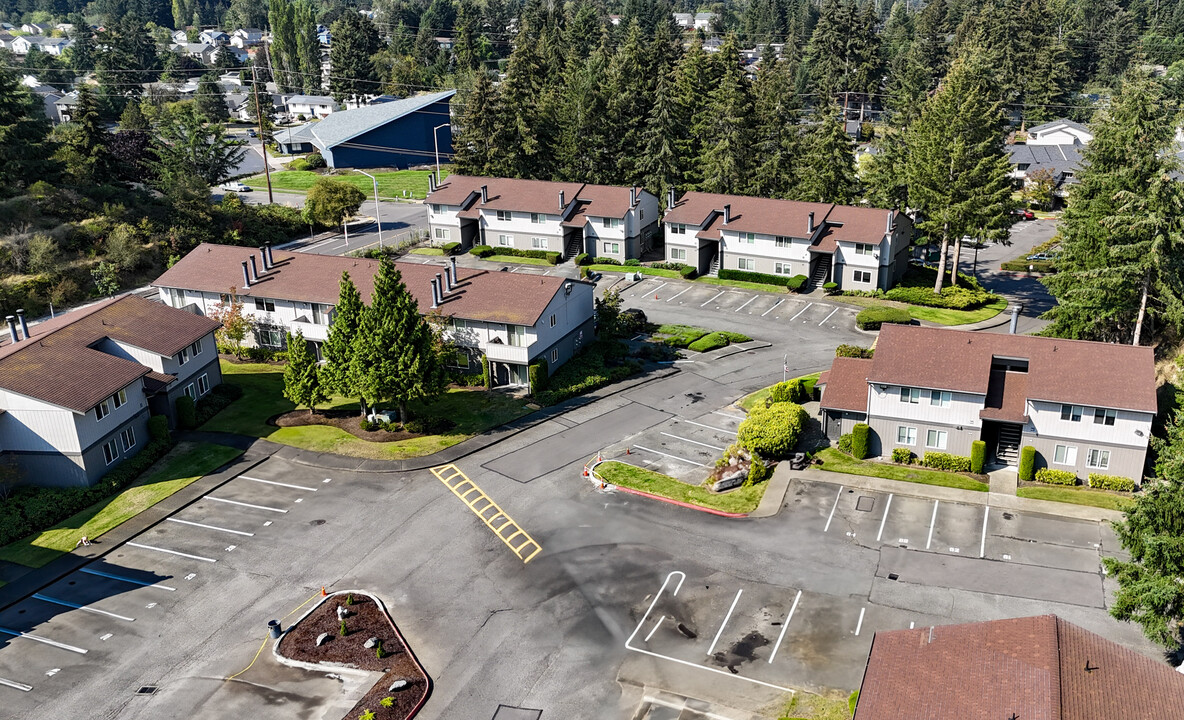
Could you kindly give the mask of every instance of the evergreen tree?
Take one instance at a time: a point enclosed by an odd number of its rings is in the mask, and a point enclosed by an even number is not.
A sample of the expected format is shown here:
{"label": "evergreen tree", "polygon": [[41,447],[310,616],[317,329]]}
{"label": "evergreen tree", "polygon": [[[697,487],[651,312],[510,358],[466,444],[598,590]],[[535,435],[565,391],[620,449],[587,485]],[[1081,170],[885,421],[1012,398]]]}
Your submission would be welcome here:
{"label": "evergreen tree", "polygon": [[80,85],[77,100],[70,122],[60,125],[54,133],[60,144],[56,156],[75,183],[81,186],[86,186],[102,184],[110,180],[110,160],[104,141],[106,133],[100,121],[98,103],[89,85]]}
{"label": "evergreen tree", "polygon": [[319,379],[322,386],[327,392],[346,397],[356,397],[360,399],[362,416],[367,415],[366,408],[357,379],[352,373],[351,360],[362,316],[365,310],[361,297],[348,272],[343,272],[339,287],[339,297],[326,340],[322,346],[322,356],[324,363],[320,371]]}
{"label": "evergreen tree", "polygon": [[769,54],[762,60],[754,87],[756,102],[755,113],[758,120],[757,137],[757,155],[761,161],[756,170],[753,191],[761,197],[786,198],[793,196],[796,163],[800,160],[801,144],[799,129],[800,106],[794,91],[794,67],[788,60],[778,59]]}
{"label": "evergreen tree", "polygon": [[299,74],[300,66],[295,23],[295,11],[290,0],[268,0],[269,8],[269,21],[271,29],[271,42],[265,47],[268,54],[273,77],[280,92],[285,93],[297,92],[303,88],[303,81]]}
{"label": "evergreen tree", "polygon": [[35,181],[50,178],[54,174],[55,164],[49,160],[55,145],[49,141],[50,125],[44,118],[38,102],[35,106],[32,95],[13,73],[0,69],[0,138],[4,138],[0,145],[0,197],[18,194]]}
{"label": "evergreen tree", "polygon": [[292,21],[295,39],[295,65],[299,71],[299,82],[306,94],[319,94],[321,90],[321,48],[316,28],[317,9],[311,0],[301,0],[294,4]]}
{"label": "evergreen tree", "polygon": [[459,116],[453,141],[454,161],[458,172],[469,175],[495,175],[500,173],[503,166],[502,156],[506,149],[503,139],[499,98],[487,73],[479,72],[474,86],[469,92]]}
{"label": "evergreen tree", "polygon": [[301,331],[295,334],[287,333],[287,363],[284,370],[284,397],[293,402],[297,406],[308,406],[311,415],[315,413],[315,405],[325,402],[328,398],[320,384],[318,363]]}
{"label": "evergreen tree", "polygon": [[602,44],[602,36],[604,29],[599,12],[593,0],[577,0],[570,4],[568,18],[563,34],[568,63],[584,61],[591,57],[592,53]]}
{"label": "evergreen tree", "polygon": [[857,197],[857,181],[854,164],[854,146],[846,131],[840,108],[832,103],[810,127],[805,137],[801,160],[797,165],[799,172],[796,185],[795,196],[800,200],[851,205]]}
{"label": "evergreen tree", "polygon": [[676,185],[698,185],[700,177],[697,160],[702,155],[708,126],[713,116],[709,103],[705,101],[716,85],[717,76],[716,65],[703,49],[701,40],[696,38],[677,65],[675,70],[674,91],[676,113],[683,123],[675,139],[675,145],[680,166],[679,178]]}
{"label": "evergreen tree", "polygon": [[650,85],[650,77],[645,70],[645,51],[640,24],[635,20],[627,30],[625,40],[618,48],[609,65],[607,89],[607,104],[612,130],[604,138],[610,142],[610,150],[616,169],[610,180],[613,184],[638,184],[643,176],[638,150],[642,147],[647,114],[653,102],[653,91]]}
{"label": "evergreen tree", "polygon": [[[196,92],[196,99],[197,111],[207,122],[214,123],[222,122],[228,119],[229,115],[223,93],[217,82],[217,77],[212,74],[206,74],[200,79]],[[132,102],[129,107],[137,104]]]}
{"label": "evergreen tree", "polygon": [[644,136],[644,148],[641,159],[642,185],[665,204],[668,190],[672,187],[677,187],[681,180],[676,144],[679,134],[684,128],[679,113],[679,107],[673,95],[672,83],[666,76],[659,76],[655,101],[648,116]]}
{"label": "evergreen tree", "polygon": [[871,143],[877,152],[865,156],[860,167],[860,177],[864,201],[873,208],[896,209],[909,207],[907,177],[900,170],[905,167],[908,154],[905,131],[894,127],[888,127]]}
{"label": "evergreen tree", "polygon": [[619,174],[614,151],[619,146],[613,135],[617,130],[608,110],[608,85],[609,63],[607,47],[603,46],[585,61],[574,57],[568,63],[567,82],[560,99],[561,127],[557,152],[558,178],[566,181],[598,183],[616,182]]}
{"label": "evergreen tree", "polygon": [[481,67],[483,59],[478,44],[478,39],[480,32],[480,24],[479,12],[474,0],[460,0],[457,10],[455,29],[456,29],[453,51],[458,69],[462,71],[471,71]]}
{"label": "evergreen tree", "polygon": [[522,24],[507,66],[507,76],[500,88],[500,124],[505,134],[506,161],[498,168],[501,175],[522,178],[549,178],[552,170],[554,127],[552,112],[555,107],[548,96],[552,89],[547,76],[550,72],[548,61],[553,49],[544,38],[547,34],[541,3],[531,1],[523,11]]}
{"label": "evergreen tree", "polygon": [[209,186],[222,182],[241,161],[247,149],[225,134],[225,127],[219,124],[209,124],[192,102],[178,104],[162,115],[156,127],[158,142],[156,152],[158,159],[154,164],[158,183],[168,193],[171,186],[178,186],[191,179],[197,179]]}
{"label": "evergreen tree", "polygon": [[129,102],[120,117],[119,126],[121,130],[148,130],[149,124],[141,109],[140,103],[136,102]]}
{"label": "evergreen tree", "polygon": [[720,64],[721,74],[718,83],[707,98],[710,115],[697,131],[702,130],[703,152],[698,161],[699,189],[706,192],[730,194],[748,194],[752,187],[752,152],[754,143],[753,120],[753,104],[750,87],[739,62],[739,53],[735,34],[728,34],[715,59]]}
{"label": "evergreen tree", "polygon": [[356,12],[345,12],[331,27],[332,42],[330,48],[330,61],[333,72],[329,85],[334,98],[339,102],[348,101],[359,101],[369,94],[376,94],[379,83],[373,57],[381,48],[381,41],[373,21]]}

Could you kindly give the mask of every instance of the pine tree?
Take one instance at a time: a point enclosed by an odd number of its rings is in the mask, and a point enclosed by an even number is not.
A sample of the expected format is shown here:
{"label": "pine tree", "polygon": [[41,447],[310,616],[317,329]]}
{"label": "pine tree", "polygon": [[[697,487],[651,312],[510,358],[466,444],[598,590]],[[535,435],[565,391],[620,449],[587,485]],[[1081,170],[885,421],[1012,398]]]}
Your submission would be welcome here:
{"label": "pine tree", "polygon": [[0,69],[0,137],[5,139],[0,144],[0,197],[19,194],[21,190],[36,181],[52,176],[55,172],[54,163],[49,160],[55,146],[49,141],[50,125],[28,91],[13,73]]}
{"label": "pine tree", "polygon": [[129,102],[120,117],[119,126],[121,130],[148,130],[149,124],[141,109],[140,103],[136,102]]}
{"label": "pine tree", "polygon": [[214,123],[222,122],[228,119],[229,115],[224,97],[214,75],[206,74],[200,78],[196,92],[197,97],[196,102],[198,112],[207,122]]}
{"label": "pine tree", "polygon": [[563,34],[568,64],[574,60],[578,62],[587,60],[602,43],[601,35],[604,29],[596,6],[592,0],[579,0],[570,4],[568,19]]}
{"label": "pine tree", "polygon": [[664,76],[659,76],[655,101],[648,116],[644,136],[644,148],[641,159],[642,183],[647,190],[666,203],[667,191],[672,187],[677,187],[681,181],[676,144],[676,140],[683,126],[678,113],[679,108],[672,94],[672,83]]}
{"label": "pine tree", "polygon": [[757,155],[761,160],[755,172],[754,192],[761,197],[787,198],[792,195],[795,182],[795,166],[802,152],[799,129],[800,106],[794,91],[794,67],[790,61],[776,58],[769,54],[761,62],[754,87],[756,101],[757,133]]}
{"label": "pine tree", "polygon": [[56,156],[65,166],[66,171],[78,185],[86,186],[105,183],[110,179],[110,160],[104,141],[107,134],[100,122],[98,103],[89,85],[84,84],[79,87],[77,101],[70,122],[60,125],[54,133],[61,143]]}
{"label": "pine tree", "polygon": [[864,201],[873,208],[896,209],[908,207],[908,186],[907,179],[901,169],[905,167],[908,154],[905,131],[894,127],[886,127],[872,143],[877,152],[866,156],[862,161],[859,169]]}
{"label": "pine tree", "polygon": [[847,205],[852,204],[857,196],[857,181],[854,164],[854,146],[846,131],[840,108],[832,103],[810,127],[804,138],[801,160],[797,165],[799,171],[794,195],[799,200]]}
{"label": "pine tree", "polygon": [[498,175],[504,165],[502,158],[506,148],[503,138],[499,98],[487,73],[480,72],[460,112],[453,141],[454,161],[458,172],[469,175]]}
{"label": "pine tree", "polygon": [[297,43],[294,8],[289,0],[269,0],[269,21],[271,28],[271,41],[266,47],[274,80],[280,93],[291,93],[303,89],[303,82],[299,74],[300,69]]}
{"label": "pine tree", "polygon": [[752,189],[752,152],[754,143],[753,120],[753,102],[748,82],[739,63],[739,53],[735,34],[728,34],[715,59],[720,64],[721,72],[719,82],[709,95],[706,104],[710,113],[702,129],[703,152],[698,161],[699,189],[706,192],[730,194],[747,194]]}
{"label": "pine tree", "polygon": [[506,135],[504,146],[507,150],[506,162],[498,168],[501,174],[521,178],[549,178],[552,170],[554,129],[552,112],[554,108],[549,95],[552,91],[549,68],[558,66],[547,64],[553,49],[544,38],[547,28],[538,26],[544,22],[541,4],[531,2],[523,11],[522,26],[507,65],[507,77],[499,89],[501,98],[499,123]]}
{"label": "pine tree", "polygon": [[332,42],[330,48],[330,61],[333,72],[329,85],[334,98],[339,102],[348,101],[359,101],[369,94],[376,94],[379,83],[373,57],[380,49],[382,44],[376,27],[372,21],[356,12],[345,12],[331,27]]}
{"label": "pine tree", "polygon": [[639,166],[638,149],[642,147],[647,113],[653,101],[650,77],[645,70],[645,49],[640,25],[635,20],[627,30],[624,42],[619,46],[609,65],[607,95],[609,116],[614,131],[605,138],[610,142],[610,152],[617,170],[611,180],[615,184],[638,184],[642,179],[643,172]]}
{"label": "pine tree", "polygon": [[310,350],[302,332],[298,331],[295,335],[287,332],[287,363],[284,370],[284,386],[283,395],[297,406],[308,406],[311,415],[315,413],[315,406],[326,401],[328,398],[321,385],[319,377],[319,369],[315,356]]}
{"label": "pine tree", "polygon": [[359,293],[347,272],[343,272],[340,284],[339,297],[325,343],[321,346],[324,363],[318,378],[327,392],[346,397],[356,397],[360,399],[362,416],[368,415],[358,380],[352,372],[351,360],[362,317],[366,310]]}
{"label": "pine tree", "polygon": [[678,184],[697,185],[700,179],[697,160],[702,155],[709,122],[713,119],[712,109],[706,99],[716,85],[718,75],[716,65],[703,49],[701,40],[696,38],[677,65],[675,70],[674,93],[678,116],[685,123],[679,130],[675,143],[680,165],[679,180]]}
{"label": "pine tree", "polygon": [[587,59],[571,58],[566,74],[567,82],[560,99],[561,127],[556,157],[559,179],[576,182],[605,183],[615,182],[619,173],[614,153],[617,143],[613,136],[616,129],[608,111],[608,46],[603,46]]}

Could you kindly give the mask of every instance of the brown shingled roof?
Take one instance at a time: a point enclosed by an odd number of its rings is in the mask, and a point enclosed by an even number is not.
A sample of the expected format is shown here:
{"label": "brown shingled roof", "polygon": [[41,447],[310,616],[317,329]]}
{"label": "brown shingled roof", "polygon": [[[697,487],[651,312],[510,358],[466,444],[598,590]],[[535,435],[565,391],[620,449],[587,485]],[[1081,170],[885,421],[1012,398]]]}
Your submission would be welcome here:
{"label": "brown shingled roof", "polygon": [[[428,204],[460,205],[475,192],[476,200],[468,210],[481,209],[561,214],[558,197],[560,190],[564,192],[564,209],[576,199],[584,185],[580,183],[568,183],[533,180],[456,175],[450,175],[423,201]],[[483,203],[480,198],[480,187],[487,186],[488,200]],[[625,206],[628,201],[626,188]],[[622,209],[620,217],[626,213]]]}
{"label": "brown shingled roof", "polygon": [[841,357],[836,357],[829,372],[818,380],[824,387],[820,408],[851,411],[866,413],[868,402],[867,375],[873,361],[869,359]]}

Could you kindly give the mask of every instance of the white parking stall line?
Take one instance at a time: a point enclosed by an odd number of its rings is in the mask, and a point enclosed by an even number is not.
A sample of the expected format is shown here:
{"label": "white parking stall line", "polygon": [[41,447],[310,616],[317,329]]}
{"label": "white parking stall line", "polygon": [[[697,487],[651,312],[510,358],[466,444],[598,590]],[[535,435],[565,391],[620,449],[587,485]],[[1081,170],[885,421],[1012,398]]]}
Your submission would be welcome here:
{"label": "white parking stall line", "polygon": [[680,296],[692,288],[688,287],[676,294],[667,299],[665,302],[670,302],[676,298]]}
{"label": "white parking stall line", "polygon": [[774,660],[783,640],[785,634],[795,612],[802,594],[802,590],[798,590],[788,614],[782,625],[782,628],[768,661],[771,664]]}
{"label": "white parking stall line", "polygon": [[130,622],[134,622],[134,618],[120,615],[84,605],[46,596],[40,593],[36,593],[31,597],[41,601],[95,614],[107,616],[113,618]]}
{"label": "white parking stall line", "polygon": [[243,536],[253,537],[254,533],[226,528],[174,518],[167,518],[168,521],[195,527],[230,533]]}
{"label": "white parking stall line", "polygon": [[700,467],[706,466],[701,463],[665,453],[647,448],[639,445],[632,445],[633,448],[641,450],[666,457],[677,460]]}
{"label": "white parking stall line", "polygon": [[838,504],[843,492],[844,487],[840,486],[833,505],[824,528],[824,533],[828,531],[836,511]]}
{"label": "white parking stall line", "polygon": [[990,506],[986,506],[984,509],[984,514],[980,545],[980,558],[985,557],[985,542],[986,536]]}
{"label": "white parking stall line", "polygon": [[714,650],[727,624],[742,593],[743,589],[738,590],[730,607],[706,654],[710,656],[714,654]]}
{"label": "white parking stall line", "polygon": [[280,482],[252,477],[243,475],[239,475],[238,478],[255,482],[295,489],[311,491],[316,492],[317,488]]}
{"label": "white parking stall line", "polygon": [[[656,293],[664,287],[670,283],[667,282],[663,282],[655,288],[653,288],[652,292]],[[651,291],[647,289],[646,291],[647,295]]]}
{"label": "white parking stall line", "polygon": [[927,551],[930,547],[934,532],[936,516],[938,511],[939,500],[935,500],[931,520],[926,547]]}
{"label": "white parking stall line", "polygon": [[755,295],[739,307],[737,308],[735,312],[739,312],[752,302],[758,298]]}
{"label": "white parking stall line", "polygon": [[207,558],[202,556],[194,555],[173,550],[132,542],[127,542],[126,545],[143,549],[150,550],[211,563],[217,562],[217,559]]}
{"label": "white parking stall line", "polygon": [[283,509],[251,504],[227,499],[210,496],[203,496],[203,499],[230,504],[273,512],[286,513],[289,511]]}
{"label": "white parking stall line", "polygon": [[806,306],[801,309],[797,314],[790,318],[790,322],[797,319],[800,315],[810,308],[813,304],[813,302],[809,302]]}
{"label": "white parking stall line", "polygon": [[698,445],[719,451],[723,451],[725,448],[685,438],[665,432],[660,432],[661,435],[682,441]]}
{"label": "white parking stall line", "polygon": [[861,609],[857,625],[854,633],[856,637],[860,634],[862,627],[866,610],[866,607],[861,608]]}
{"label": "white parking stall line", "polygon": [[880,542],[884,531],[887,516],[889,512],[893,496],[894,495],[890,494],[887,501],[877,537],[875,542]]}
{"label": "white parking stall line", "polygon": [[711,411],[713,414],[732,419],[739,422],[744,420],[746,418],[718,411]]}
{"label": "white parking stall line", "polygon": [[6,678],[0,678],[0,685],[19,690],[23,692],[28,692],[34,688],[29,685],[5,679]]}
{"label": "white parking stall line", "polygon": [[830,314],[829,314],[818,324],[820,327],[826,323],[834,314],[838,312],[839,308],[835,307]]}
{"label": "white parking stall line", "polygon": [[144,587],[148,587],[160,589],[171,592],[175,592],[176,588],[162,584],[145,581],[87,568],[80,568],[79,572],[137,585]]}
{"label": "white parking stall line", "polygon": [[779,299],[774,305],[761,314],[761,317],[764,317],[785,302],[784,299]]}
{"label": "white parking stall line", "polygon": [[657,622],[646,636],[644,640],[645,642],[649,642],[649,641],[661,625],[664,620],[666,616],[664,614]]}
{"label": "white parking stall line", "polygon": [[4,634],[16,637],[21,637],[48,645],[80,654],[87,654],[88,650],[59,642],[46,638],[21,631],[0,627],[0,634]]}
{"label": "white parking stall line", "polygon": [[702,303],[700,307],[703,307],[712,302],[727,292],[728,291],[721,291],[708,300]]}
{"label": "white parking stall line", "polygon": [[707,425],[693,421],[679,418],[678,421],[719,432],[731,435],[735,435],[737,434],[735,430],[727,430]]}

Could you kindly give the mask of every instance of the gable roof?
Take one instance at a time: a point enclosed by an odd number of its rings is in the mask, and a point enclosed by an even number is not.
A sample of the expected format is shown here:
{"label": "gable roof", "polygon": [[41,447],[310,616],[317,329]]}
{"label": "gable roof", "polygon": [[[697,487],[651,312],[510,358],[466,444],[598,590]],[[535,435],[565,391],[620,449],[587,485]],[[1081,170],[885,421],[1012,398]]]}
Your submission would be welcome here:
{"label": "gable roof", "polygon": [[[410,97],[400,100],[335,112],[320,122],[314,132],[316,143],[322,150],[334,147],[381,126],[455,95],[455,89],[446,91]],[[448,117],[442,117],[440,123],[448,122]]]}
{"label": "gable roof", "polygon": [[1060,127],[1068,128],[1092,135],[1092,133],[1086,125],[1064,118],[1062,118],[1033,127],[1027,129],[1028,134],[1037,134]]}
{"label": "gable roof", "polygon": [[[629,210],[630,187],[584,184],[580,183],[457,175],[450,175],[423,201],[427,204],[466,206],[462,217],[477,217],[477,210],[504,210],[553,214],[566,214],[573,204],[571,220],[583,225],[577,219],[579,215],[588,216],[623,218]],[[488,201],[482,202],[480,198],[482,185],[487,188]],[[564,207],[560,209],[559,194],[562,190],[564,197]],[[638,197],[645,191],[637,187]]]}
{"label": "gable roof", "polygon": [[1079,166],[1081,162],[1080,146],[1064,144],[1048,145],[1022,145],[1008,145],[1009,160],[1010,164],[1017,167],[1021,164],[1028,164],[1028,168],[1022,171],[1030,174],[1041,169],[1047,169],[1053,173],[1055,179],[1060,181],[1066,171],[1075,171]]}
{"label": "gable roof", "polygon": [[286,104],[328,105],[332,106],[337,104],[332,97],[323,95],[293,95],[286,100]]}
{"label": "gable roof", "polygon": [[860,692],[854,720],[895,720],[918,717],[927,720],[1004,720],[1013,716],[1027,720],[1154,720],[1184,717],[1184,677],[1167,666],[1051,615],[875,633]]}
{"label": "gable roof", "polygon": [[866,413],[868,404],[867,377],[872,363],[872,359],[836,357],[829,371],[819,378],[818,384],[824,388],[820,408]]}

